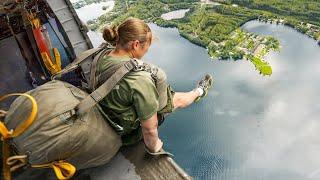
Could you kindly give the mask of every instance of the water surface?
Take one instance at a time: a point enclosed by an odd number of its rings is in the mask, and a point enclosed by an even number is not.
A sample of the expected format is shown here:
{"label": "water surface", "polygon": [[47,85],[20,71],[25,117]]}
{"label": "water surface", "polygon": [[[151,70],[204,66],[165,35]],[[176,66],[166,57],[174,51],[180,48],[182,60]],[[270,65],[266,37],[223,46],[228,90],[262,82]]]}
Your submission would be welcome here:
{"label": "water surface", "polygon": [[184,17],[186,12],[187,12],[191,9],[179,9],[181,10],[177,10],[166,13],[161,15],[162,18],[166,20],[179,19]]}
{"label": "water surface", "polygon": [[[214,87],[203,101],[197,103],[186,109],[180,110],[170,115],[160,129],[160,135],[165,144],[165,148],[175,154],[175,160],[192,176],[196,179],[247,180],[270,180],[289,180],[320,179],[320,140],[319,135],[320,123],[319,119],[320,115],[320,62],[320,49],[314,40],[288,27],[261,23],[256,21],[251,21],[243,26],[244,29],[261,35],[270,35],[279,39],[282,47],[281,52],[272,52],[265,58],[273,68],[272,76],[261,77],[249,61],[223,61],[211,60],[206,50],[193,44],[179,36],[177,29],[173,28],[162,28],[150,23],[151,30],[160,38],[150,48],[144,59],[158,65],[166,71],[170,83],[176,91],[188,91],[193,89],[197,81],[206,73],[214,74],[215,82]],[[95,46],[102,42],[101,35],[89,32]]]}
{"label": "water surface", "polygon": [[[93,3],[89,5],[87,5],[78,9],[76,9],[76,11],[80,19],[85,23],[89,20],[95,19],[102,15],[102,14],[110,11],[113,9],[114,5],[115,4],[113,0],[111,0],[109,1],[97,3]],[[102,9],[104,6],[108,7],[104,10]]]}
{"label": "water surface", "polygon": [[161,136],[165,143],[165,148],[174,153],[176,161],[191,175],[197,179],[241,179],[245,180],[266,179],[291,179],[320,179],[320,156],[318,155],[320,148],[319,130],[320,126],[319,118],[320,114],[320,82],[320,49],[316,42],[288,27],[266,24],[253,21],[244,25],[243,29],[262,35],[271,35],[279,39],[282,46],[281,52],[270,53],[266,58],[273,68],[273,75],[265,78],[255,71],[253,65],[247,61],[223,61],[211,60],[205,49],[192,44],[178,35],[177,29],[160,28],[153,24],[150,25],[155,34],[159,37],[159,41],[153,44],[145,58],[163,68],[167,73],[169,81],[176,91],[190,91],[195,85],[197,80],[205,73],[210,73],[214,75],[216,81],[213,89],[204,100],[188,108],[176,112],[170,115],[161,129]]}

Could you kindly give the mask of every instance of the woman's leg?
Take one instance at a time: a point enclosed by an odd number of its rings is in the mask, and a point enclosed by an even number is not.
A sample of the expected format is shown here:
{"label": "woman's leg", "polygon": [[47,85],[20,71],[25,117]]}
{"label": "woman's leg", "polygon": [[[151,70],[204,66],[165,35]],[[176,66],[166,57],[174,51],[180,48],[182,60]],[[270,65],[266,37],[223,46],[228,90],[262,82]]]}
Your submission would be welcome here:
{"label": "woman's leg", "polygon": [[173,97],[173,102],[174,110],[180,108],[184,108],[188,106],[193,103],[193,102],[198,101],[207,94],[209,89],[211,88],[213,81],[213,79],[211,75],[210,74],[206,74],[204,78],[199,81],[197,87],[193,91],[187,92],[176,92]]}
{"label": "woman's leg", "polygon": [[194,102],[196,98],[200,95],[198,91],[192,91],[188,92],[175,92],[175,93],[173,97],[173,102],[174,108],[175,110],[179,108],[184,108],[188,106]]}

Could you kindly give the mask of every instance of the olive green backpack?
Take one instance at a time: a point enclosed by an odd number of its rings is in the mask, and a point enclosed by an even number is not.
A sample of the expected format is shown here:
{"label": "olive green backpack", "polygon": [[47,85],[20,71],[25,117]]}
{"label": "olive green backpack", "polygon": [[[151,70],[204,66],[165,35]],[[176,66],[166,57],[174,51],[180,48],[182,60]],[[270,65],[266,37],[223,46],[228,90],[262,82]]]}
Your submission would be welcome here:
{"label": "olive green backpack", "polygon": [[[100,112],[98,102],[104,98],[121,79],[137,65],[135,60],[131,60],[121,65],[112,76],[90,94],[72,85],[62,81],[57,80],[53,80],[32,90],[20,95],[12,104],[5,117],[4,122],[0,122],[0,132],[4,141],[3,145],[4,175],[6,179],[10,179],[10,172],[22,166],[28,165],[37,168],[53,168],[56,174],[59,179],[66,179],[71,178],[77,169],[81,169],[98,166],[107,163],[117,152],[122,144],[120,135],[110,126],[108,119],[104,114]],[[102,48],[89,50],[81,54],[74,62],[69,65],[53,78],[54,79],[63,74],[72,71],[84,63],[91,63],[90,68],[95,70],[95,65],[99,57],[107,52],[108,48]],[[12,95],[0,97],[1,100],[19,94],[10,94]],[[91,82],[89,74],[89,86]],[[95,57],[92,62],[91,57]],[[90,73],[95,72],[86,71]]]}

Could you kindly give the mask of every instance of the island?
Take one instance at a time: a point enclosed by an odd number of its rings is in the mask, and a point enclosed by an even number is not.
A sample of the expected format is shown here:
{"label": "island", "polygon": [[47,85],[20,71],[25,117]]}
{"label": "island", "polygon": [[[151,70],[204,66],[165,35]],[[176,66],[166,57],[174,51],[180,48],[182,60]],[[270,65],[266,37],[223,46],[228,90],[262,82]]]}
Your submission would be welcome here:
{"label": "island", "polygon": [[[247,32],[240,28],[244,24],[249,21],[254,20],[270,23],[283,24],[291,27],[301,32],[318,41],[320,40],[320,2],[308,0],[300,0],[293,3],[288,1],[274,0],[263,1],[257,0],[246,1],[240,0],[217,0],[215,1],[205,0],[131,0],[115,0],[115,6],[113,10],[103,15],[97,19],[88,23],[90,30],[101,30],[107,25],[118,24],[130,16],[139,18],[148,22],[152,22],[163,27],[176,27],[179,31],[180,35],[195,44],[206,48],[212,59],[227,60],[234,60],[245,59],[251,61],[260,74],[265,75],[272,75],[272,68],[268,62],[264,60],[265,55],[272,51],[278,51],[280,47],[279,41],[272,37],[266,37]],[[164,18],[163,14],[178,10],[183,10],[184,16],[177,18]]]}

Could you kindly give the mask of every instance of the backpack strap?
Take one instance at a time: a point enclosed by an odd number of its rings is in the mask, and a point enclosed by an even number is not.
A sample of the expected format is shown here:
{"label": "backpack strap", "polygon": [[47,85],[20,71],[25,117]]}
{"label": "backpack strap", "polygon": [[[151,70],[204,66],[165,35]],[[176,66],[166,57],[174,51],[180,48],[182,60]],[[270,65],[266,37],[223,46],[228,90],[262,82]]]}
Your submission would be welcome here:
{"label": "backpack strap", "polygon": [[[125,62],[121,62],[121,63],[116,64],[103,71],[103,72],[97,75],[95,79],[96,79],[95,86],[92,88],[94,88],[102,84],[113,75],[116,71],[118,69],[125,64]],[[158,71],[158,68],[155,67],[151,64],[145,62],[141,60],[134,60],[137,62],[136,67],[134,70],[135,71],[145,71],[149,73],[154,81],[156,82],[158,79],[157,75]]]}
{"label": "backpack strap", "polygon": [[84,114],[85,112],[94,106],[111,92],[111,91],[122,78],[128,73],[132,70],[137,69],[138,65],[137,60],[133,59],[131,59],[131,60],[127,62],[122,66],[107,80],[98,88],[85,98],[77,105],[75,109],[77,114],[80,115]]}
{"label": "backpack strap", "polygon": [[105,48],[104,50],[100,51],[99,52],[94,58],[91,64],[89,80],[88,85],[88,89],[89,87],[90,92],[93,92],[97,84],[96,75],[97,65],[98,61],[99,61],[106,55],[104,54],[108,54],[110,53],[112,49],[110,48]]}
{"label": "backpack strap", "polygon": [[100,86],[101,85],[108,79],[122,66],[127,62],[120,62],[120,63],[113,65],[106,70],[105,70],[101,73],[96,76],[96,85],[93,87],[95,88]]}

